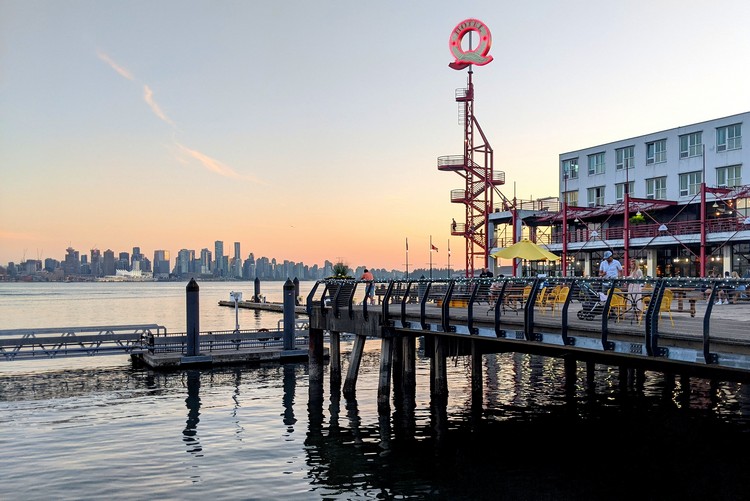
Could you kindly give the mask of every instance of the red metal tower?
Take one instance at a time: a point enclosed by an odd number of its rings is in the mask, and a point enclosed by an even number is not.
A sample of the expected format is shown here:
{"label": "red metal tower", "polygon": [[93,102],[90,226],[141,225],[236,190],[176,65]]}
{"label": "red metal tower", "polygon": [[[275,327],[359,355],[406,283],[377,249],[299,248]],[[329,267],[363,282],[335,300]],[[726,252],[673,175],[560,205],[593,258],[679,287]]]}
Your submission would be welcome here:
{"label": "red metal tower", "polygon": [[492,244],[492,237],[489,233],[488,218],[493,209],[493,194],[495,186],[504,185],[505,175],[503,171],[493,172],[493,150],[474,114],[474,92],[471,66],[469,66],[468,77],[468,87],[464,89],[457,89],[455,98],[459,105],[459,115],[464,127],[464,155],[443,156],[438,158],[438,170],[456,172],[465,179],[465,189],[451,190],[451,202],[465,204],[465,223],[452,223],[451,234],[465,238],[466,274],[467,278],[474,275],[476,260],[481,260],[481,267],[487,267],[489,259],[488,254]]}
{"label": "red metal tower", "polygon": [[[450,234],[465,237],[466,277],[474,276],[475,260],[480,259],[483,267],[488,266],[492,237],[489,233],[489,216],[493,209],[493,190],[495,186],[504,184],[504,172],[493,172],[493,151],[474,114],[473,64],[481,66],[491,62],[493,58],[489,54],[492,40],[490,30],[483,22],[473,18],[464,20],[455,27],[449,39],[449,50],[456,60],[448,65],[453,69],[462,70],[468,67],[468,88],[456,90],[456,100],[459,104],[459,120],[464,127],[464,150],[462,156],[444,156],[438,158],[438,170],[456,172],[465,179],[465,189],[451,190],[451,202],[465,204],[465,222],[460,224],[453,221]],[[479,39],[476,49],[472,46],[472,37],[475,33]],[[468,51],[462,47],[463,38],[468,34]],[[475,137],[478,132],[479,137],[475,145]],[[505,200],[502,193],[497,193]]]}

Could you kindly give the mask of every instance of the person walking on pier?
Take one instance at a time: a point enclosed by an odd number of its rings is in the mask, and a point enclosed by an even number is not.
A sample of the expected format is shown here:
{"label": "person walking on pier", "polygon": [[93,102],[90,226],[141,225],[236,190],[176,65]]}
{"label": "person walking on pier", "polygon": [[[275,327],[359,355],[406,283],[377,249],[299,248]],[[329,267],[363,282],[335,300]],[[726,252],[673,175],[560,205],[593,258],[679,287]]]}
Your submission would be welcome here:
{"label": "person walking on pier", "polygon": [[372,273],[367,269],[365,269],[360,279],[367,282],[365,297],[363,303],[369,299],[371,305],[375,305],[374,290],[374,277]]}
{"label": "person walking on pier", "polygon": [[599,276],[606,278],[618,278],[622,277],[623,271],[622,266],[619,261],[613,258],[613,253],[609,250],[604,253],[604,260],[601,262],[599,270]]}

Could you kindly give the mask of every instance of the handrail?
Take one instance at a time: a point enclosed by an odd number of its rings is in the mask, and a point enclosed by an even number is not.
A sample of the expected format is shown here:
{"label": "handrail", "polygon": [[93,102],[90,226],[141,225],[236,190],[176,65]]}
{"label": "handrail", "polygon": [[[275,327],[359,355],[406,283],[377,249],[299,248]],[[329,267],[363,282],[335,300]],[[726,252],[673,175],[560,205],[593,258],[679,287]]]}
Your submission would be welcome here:
{"label": "handrail", "polygon": [[[581,295],[592,286],[605,285],[600,291],[609,290],[601,302],[596,296],[596,311],[578,311],[578,319],[591,320],[601,312],[601,349],[606,351],[615,349],[616,342],[610,340],[610,331],[615,327],[608,315],[615,294],[633,294],[627,286],[633,283],[648,284],[654,288],[642,302],[643,309],[633,303],[631,327],[637,319],[636,332],[642,332],[644,354],[650,357],[669,357],[669,349],[660,346],[660,322],[664,312],[668,312],[670,321],[673,325],[672,313],[689,313],[691,318],[696,316],[696,303],[702,291],[706,291],[700,301],[709,300],[706,309],[697,310],[703,312],[702,325],[697,318],[690,332],[702,338],[703,357],[708,365],[717,363],[717,356],[711,352],[711,319],[714,301],[720,297],[718,291],[744,286],[742,294],[729,292],[737,298],[734,302],[750,302],[750,291],[745,295],[744,289],[750,289],[750,279],[688,278],[677,279],[671,278],[618,279],[553,277],[549,278],[533,278],[507,277],[493,278],[394,280],[388,281],[382,304],[382,325],[387,327],[395,325],[391,317],[391,304],[399,303],[398,319],[402,328],[412,328],[407,304],[414,303],[418,306],[419,328],[435,332],[427,317],[429,302],[441,300],[438,332],[466,332],[470,335],[477,335],[486,323],[493,324],[495,337],[505,337],[507,326],[503,321],[509,293],[509,284],[526,284],[532,289],[522,301],[516,301],[518,313],[523,312],[524,339],[530,342],[545,342],[536,325],[538,318],[535,314],[536,301],[543,287],[567,284],[568,294],[562,303],[560,324],[561,342],[565,345],[578,345],[575,338],[570,336],[569,310],[575,300],[583,301]],[[503,284],[493,290],[487,313],[478,310],[477,304],[485,295],[484,288],[494,283]],[[670,302],[670,309],[662,311],[666,288],[679,291]],[[465,308],[465,323],[460,326],[452,312],[454,308]],[[345,302],[352,316],[355,285],[348,290]],[[308,297],[308,311],[312,311],[315,303],[314,291]],[[332,306],[335,313],[338,303],[345,304],[337,299]],[[679,331],[670,334],[681,335]],[[618,315],[618,322],[623,318]]]}

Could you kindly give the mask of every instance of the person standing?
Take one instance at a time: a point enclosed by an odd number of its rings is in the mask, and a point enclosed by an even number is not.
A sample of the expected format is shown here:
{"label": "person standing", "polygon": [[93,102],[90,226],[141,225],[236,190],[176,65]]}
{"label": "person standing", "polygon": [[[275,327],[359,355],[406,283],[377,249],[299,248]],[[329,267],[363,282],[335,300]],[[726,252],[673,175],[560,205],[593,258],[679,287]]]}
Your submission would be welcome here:
{"label": "person standing", "polygon": [[486,268],[482,268],[482,269],[479,276],[481,278],[490,278],[494,276],[494,275],[490,270]]}
{"label": "person standing", "polygon": [[[628,283],[628,299],[631,301],[633,310],[635,312],[637,319],[643,309],[642,300],[642,295],[643,283],[639,281],[637,282]],[[636,280],[642,280],[644,276],[642,271],[636,259],[632,259],[630,262],[630,271],[628,278]]]}
{"label": "person standing", "polygon": [[364,269],[364,271],[360,279],[361,280],[367,283],[366,287],[365,296],[363,302],[369,300],[371,305],[375,305],[374,292],[374,277],[372,273],[368,269]]}
{"label": "person standing", "polygon": [[643,279],[644,275],[639,265],[638,264],[637,260],[634,259],[630,261],[630,272],[627,278],[636,279]]}
{"label": "person standing", "polygon": [[618,260],[614,259],[612,251],[606,251],[604,254],[604,259],[601,263],[599,269],[599,276],[605,278],[621,278],[623,274],[623,268]]}

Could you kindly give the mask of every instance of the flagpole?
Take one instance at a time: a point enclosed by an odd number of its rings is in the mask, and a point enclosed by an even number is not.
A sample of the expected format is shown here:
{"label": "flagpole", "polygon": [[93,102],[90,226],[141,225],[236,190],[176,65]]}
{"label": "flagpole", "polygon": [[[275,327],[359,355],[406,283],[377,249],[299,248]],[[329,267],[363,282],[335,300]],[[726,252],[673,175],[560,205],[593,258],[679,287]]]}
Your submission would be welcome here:
{"label": "flagpole", "polygon": [[447,267],[448,269],[448,277],[446,278],[450,279],[451,275],[450,257],[451,257],[450,243],[450,239],[448,239],[448,245],[447,243],[448,253]]}
{"label": "flagpole", "polygon": [[429,277],[431,281],[432,279],[432,254],[433,248],[432,241],[432,237],[430,234],[430,250],[429,257],[430,255],[429,270]]}
{"label": "flagpole", "polygon": [[409,273],[408,254],[408,236],[406,239],[406,278],[408,281],[409,277]]}

